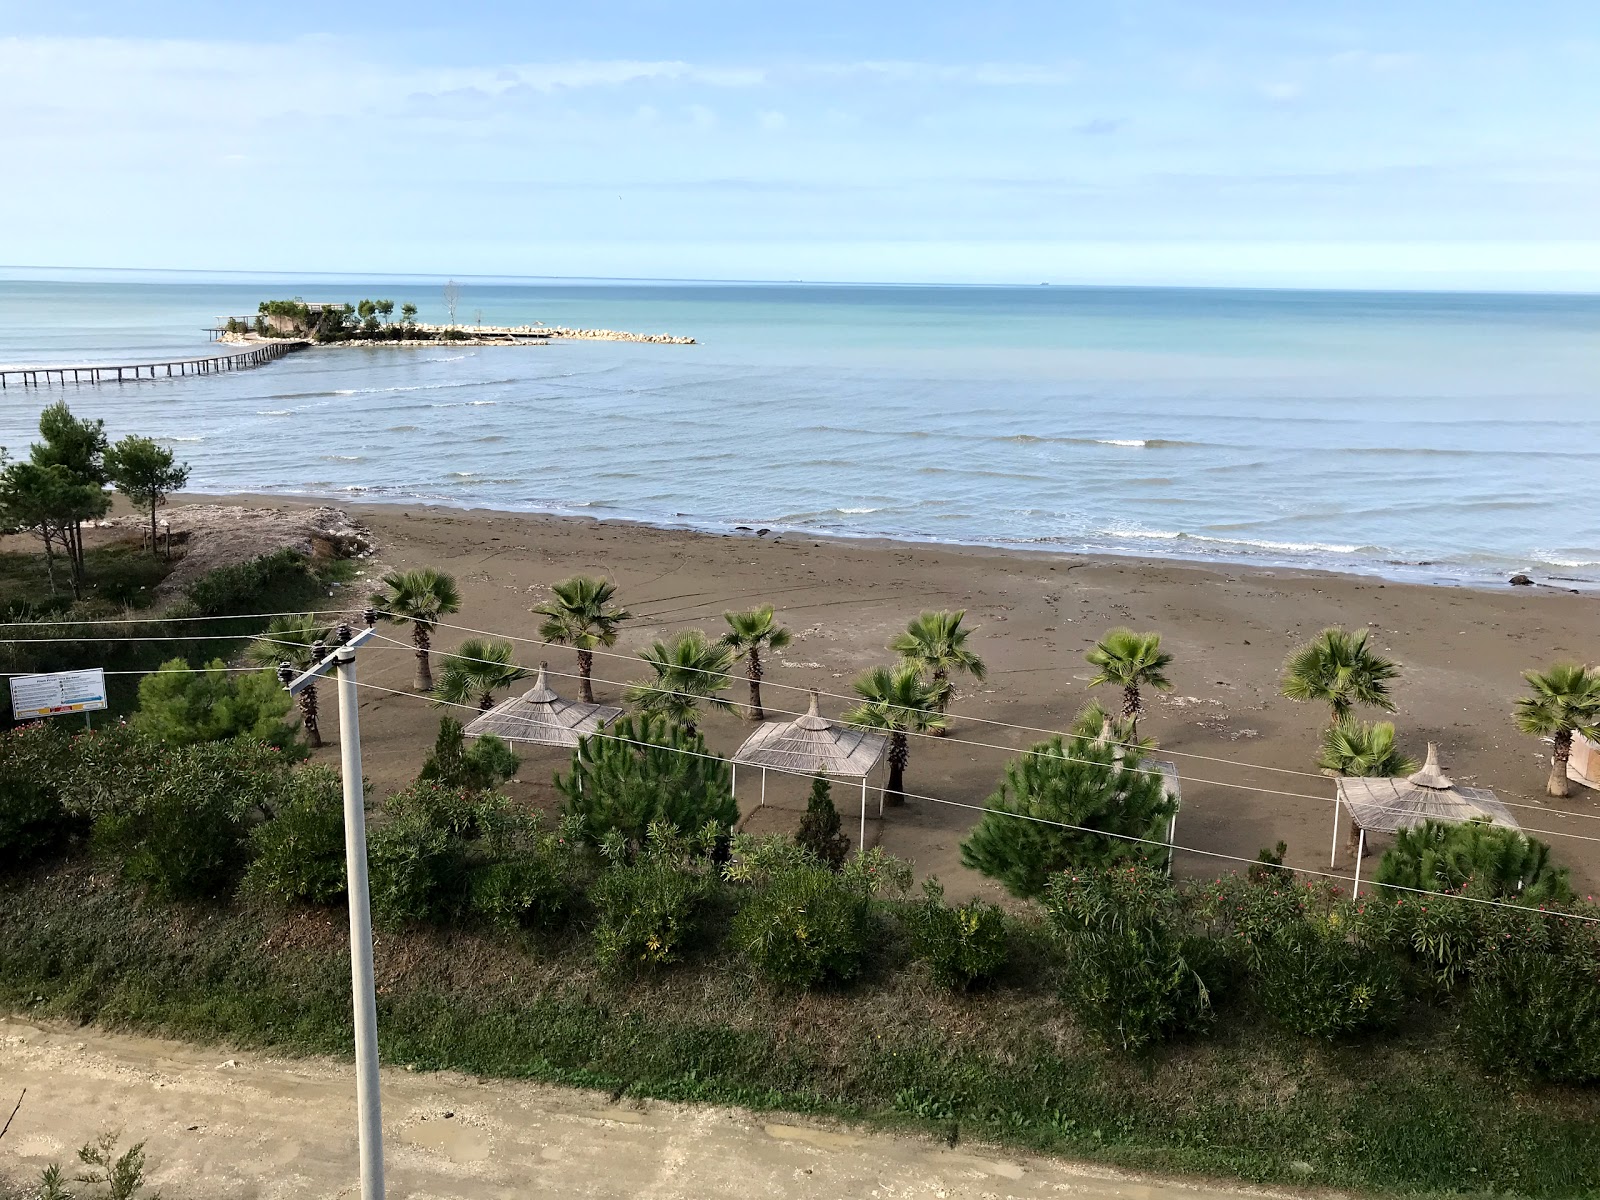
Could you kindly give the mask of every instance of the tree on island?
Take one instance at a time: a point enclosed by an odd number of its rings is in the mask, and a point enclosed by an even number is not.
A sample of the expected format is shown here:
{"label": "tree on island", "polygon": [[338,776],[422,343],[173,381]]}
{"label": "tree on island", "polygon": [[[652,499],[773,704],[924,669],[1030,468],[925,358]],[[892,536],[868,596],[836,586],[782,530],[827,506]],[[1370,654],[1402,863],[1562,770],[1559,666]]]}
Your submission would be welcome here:
{"label": "tree on island", "polygon": [[552,599],[531,609],[533,613],[545,618],[539,629],[540,638],[554,645],[569,646],[577,651],[581,700],[589,704],[594,702],[591,677],[595,649],[615,645],[621,622],[631,619],[632,613],[613,604],[617,589],[611,581],[579,574],[552,585]]}
{"label": "tree on island", "polygon": [[377,313],[383,320],[385,324],[388,324],[394,311],[395,305],[393,300],[389,299],[376,301],[375,308]]}
{"label": "tree on island", "polygon": [[1367,630],[1351,633],[1341,628],[1333,627],[1322,631],[1312,640],[1294,651],[1286,662],[1281,690],[1284,696],[1297,702],[1318,701],[1329,705],[1331,725],[1347,720],[1358,703],[1392,713],[1397,707],[1389,697],[1388,684],[1400,674],[1398,664],[1369,648]]}
{"label": "tree on island", "polygon": [[909,735],[934,732],[944,726],[945,718],[939,707],[940,692],[913,663],[901,663],[894,666],[873,668],[854,682],[854,689],[862,702],[846,714],[844,720],[849,723],[889,734],[889,772],[884,793],[884,802],[891,807],[905,804],[904,773],[909,757]]}
{"label": "tree on island", "polygon": [[455,580],[448,574],[430,567],[404,571],[391,571],[382,578],[383,590],[373,594],[370,600],[383,618],[396,624],[410,626],[417,660],[414,690],[421,693],[432,692],[433,686],[430,658],[431,637],[441,617],[460,611],[460,596]]}
{"label": "tree on island", "polygon": [[151,552],[158,551],[156,511],[171,493],[185,487],[189,474],[188,464],[175,462],[173,452],[148,438],[129,435],[106,450],[104,461],[105,471],[116,490],[136,505],[148,511]]}
{"label": "tree on island", "polygon": [[416,305],[410,303],[406,303],[401,306],[401,323],[404,328],[409,329],[414,325],[418,310]]}
{"label": "tree on island", "polygon": [[[980,683],[986,676],[986,667],[980,657],[965,647],[971,631],[962,626],[966,611],[925,611],[910,621],[906,630],[892,639],[890,649],[922,672],[933,687],[939,712],[945,714],[954,693],[951,675],[958,672],[967,674]],[[948,727],[942,724],[932,731],[936,736],[944,736]]]}
{"label": "tree on island", "polygon": [[1142,688],[1169,692],[1173,686],[1164,673],[1173,660],[1172,654],[1160,650],[1161,635],[1157,632],[1137,633],[1127,627],[1110,630],[1085,656],[1088,662],[1100,670],[1090,681],[1090,686],[1111,685],[1121,687],[1123,692],[1122,717],[1128,726],[1131,741],[1137,741],[1138,720],[1144,711]]}
{"label": "tree on island", "polygon": [[764,674],[763,653],[780,649],[790,644],[792,637],[790,630],[775,622],[773,605],[764,605],[758,608],[743,612],[725,612],[724,617],[730,628],[720,641],[731,652],[734,660],[742,658],[746,661],[750,701],[748,716],[755,721],[765,720],[760,688]]}
{"label": "tree on island", "polygon": [[452,279],[445,284],[442,289],[442,295],[446,310],[448,326],[453,329],[456,323],[456,316],[461,294],[461,286]]}
{"label": "tree on island", "polygon": [[1574,663],[1558,663],[1544,671],[1529,671],[1523,676],[1532,694],[1517,700],[1514,716],[1518,728],[1524,733],[1552,740],[1551,770],[1547,782],[1547,792],[1550,797],[1565,798],[1570,794],[1567,770],[1574,734],[1600,739],[1600,668],[1590,668]]}

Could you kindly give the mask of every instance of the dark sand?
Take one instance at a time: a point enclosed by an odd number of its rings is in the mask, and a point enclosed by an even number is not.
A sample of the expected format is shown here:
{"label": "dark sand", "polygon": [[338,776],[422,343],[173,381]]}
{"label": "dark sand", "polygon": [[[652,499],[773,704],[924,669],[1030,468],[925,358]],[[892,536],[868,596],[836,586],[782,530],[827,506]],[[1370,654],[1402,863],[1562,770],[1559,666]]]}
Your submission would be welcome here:
{"label": "dark sand", "polygon": [[[650,640],[692,626],[719,633],[725,609],[771,602],[797,638],[768,668],[768,712],[804,709],[805,687],[846,695],[857,672],[890,658],[885,645],[910,616],[927,607],[966,607],[976,649],[991,668],[985,684],[961,686],[949,740],[914,739],[907,781],[908,791],[979,806],[997,782],[1008,751],[1045,736],[981,724],[978,719],[1060,729],[1091,695],[1083,652],[1110,626],[1160,630],[1174,657],[1172,693],[1152,699],[1143,727],[1184,772],[1178,844],[1247,858],[1283,839],[1292,865],[1327,871],[1333,814],[1331,781],[1259,768],[1312,772],[1323,710],[1278,696],[1280,665],[1293,646],[1329,624],[1370,627],[1374,644],[1403,664],[1394,718],[1404,747],[1420,760],[1431,739],[1457,782],[1496,789],[1530,831],[1538,829],[1587,892],[1600,878],[1600,795],[1577,786],[1565,802],[1543,798],[1548,748],[1516,731],[1509,716],[1523,670],[1563,658],[1592,661],[1600,656],[1600,598],[1541,587],[1491,590],[1402,584],[1326,573],[788,536],[718,536],[624,523],[419,506],[347,506],[377,537],[379,553],[352,587],[363,598],[381,568],[436,565],[457,576],[465,603],[453,622],[506,635],[537,637],[537,619],[528,613],[552,582],[578,571],[611,574],[635,616],[616,649],[629,655]],[[914,799],[878,823],[874,796],[867,838],[945,880],[954,896],[999,890],[959,866],[959,842],[977,814]],[[400,785],[417,769],[440,715],[424,699],[370,691],[362,704],[365,769],[379,795]],[[746,820],[754,833],[792,829],[804,804],[804,780],[771,778],[767,806]],[[539,804],[554,803],[549,774],[566,763],[558,751],[531,750],[512,791]],[[410,687],[413,663],[407,650],[388,648],[362,654],[362,679],[399,690]],[[640,675],[636,661],[597,658],[597,698],[620,702],[621,684]],[[712,748],[731,754],[751,727],[736,716],[711,714],[703,725]],[[519,661],[575,672],[572,652],[523,643]],[[1180,874],[1216,873],[1235,864],[1180,850]],[[835,790],[848,832],[855,835],[860,796],[841,783]],[[441,629],[437,645],[446,650],[470,634]],[[754,805],[755,780],[740,779],[742,808]],[[247,497],[227,502],[288,507],[281,498]],[[1339,871],[1353,866],[1341,836]],[[574,680],[556,679],[557,689],[575,696]],[[845,701],[824,699],[824,712],[841,712]],[[743,701],[742,680],[727,695]]]}

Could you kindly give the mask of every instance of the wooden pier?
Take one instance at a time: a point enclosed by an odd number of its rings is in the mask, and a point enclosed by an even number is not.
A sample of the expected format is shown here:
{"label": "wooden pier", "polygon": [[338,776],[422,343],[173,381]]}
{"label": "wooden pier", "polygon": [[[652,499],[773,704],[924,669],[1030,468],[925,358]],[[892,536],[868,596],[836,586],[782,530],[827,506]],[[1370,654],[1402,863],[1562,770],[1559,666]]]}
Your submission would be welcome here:
{"label": "wooden pier", "polygon": [[211,374],[258,367],[311,344],[304,340],[280,340],[264,343],[227,355],[150,363],[15,367],[0,367],[0,388],[81,384],[120,383]]}

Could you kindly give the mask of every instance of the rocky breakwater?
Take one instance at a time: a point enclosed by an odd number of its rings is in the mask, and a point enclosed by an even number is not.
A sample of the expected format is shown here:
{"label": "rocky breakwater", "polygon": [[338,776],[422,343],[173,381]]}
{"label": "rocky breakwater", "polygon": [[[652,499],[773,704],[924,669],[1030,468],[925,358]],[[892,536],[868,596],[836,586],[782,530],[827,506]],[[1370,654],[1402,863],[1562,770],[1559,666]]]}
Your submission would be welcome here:
{"label": "rocky breakwater", "polygon": [[562,327],[539,327],[534,331],[543,330],[549,337],[558,338],[637,342],[659,344],[675,344],[688,345],[695,344],[695,338],[665,334],[644,334],[602,329],[577,329]]}

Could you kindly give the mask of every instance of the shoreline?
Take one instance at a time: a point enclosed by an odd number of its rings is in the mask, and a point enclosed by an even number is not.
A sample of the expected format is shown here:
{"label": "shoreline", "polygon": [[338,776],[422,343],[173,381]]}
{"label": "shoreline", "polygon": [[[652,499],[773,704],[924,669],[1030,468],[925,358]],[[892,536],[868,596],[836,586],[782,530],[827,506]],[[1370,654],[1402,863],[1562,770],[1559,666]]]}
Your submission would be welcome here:
{"label": "shoreline", "polygon": [[[542,345],[565,340],[611,341],[647,344],[694,345],[698,342],[692,337],[662,333],[645,334],[619,330],[579,328],[538,324],[517,326],[447,326],[411,324],[409,332],[433,335],[425,337],[369,337],[357,335],[342,339],[326,341],[310,340],[311,347],[428,347],[453,346]],[[218,343],[253,345],[284,341],[307,340],[305,336],[263,335],[253,332],[225,331],[215,339]],[[404,327],[389,325],[385,329],[400,329]],[[448,332],[466,335],[447,337]]]}
{"label": "shoreline", "polygon": [[[1078,543],[1012,542],[976,542],[885,533],[827,529],[778,522],[691,520],[622,513],[580,512],[557,508],[516,509],[434,496],[389,497],[365,491],[225,490],[204,489],[182,493],[203,501],[240,497],[297,504],[434,508],[450,512],[623,524],[649,530],[692,533],[712,537],[758,536],[762,530],[775,536],[832,540],[848,544],[911,549],[923,548],[1008,555],[1036,555],[1049,562],[1063,558],[1100,559],[1175,567],[1183,566],[1273,573],[1286,572],[1434,588],[1498,591],[1509,589],[1600,596],[1600,581],[1551,574],[1559,566],[1526,559],[1522,566],[1450,573],[1435,562],[1366,561],[1345,566],[1322,566],[1276,558],[1199,554],[1188,556],[1120,547],[1103,549]],[[1511,585],[1513,575],[1531,576],[1531,585]],[[1190,540],[1181,535],[1168,541]]]}

